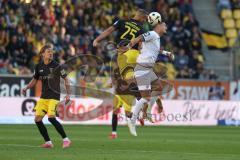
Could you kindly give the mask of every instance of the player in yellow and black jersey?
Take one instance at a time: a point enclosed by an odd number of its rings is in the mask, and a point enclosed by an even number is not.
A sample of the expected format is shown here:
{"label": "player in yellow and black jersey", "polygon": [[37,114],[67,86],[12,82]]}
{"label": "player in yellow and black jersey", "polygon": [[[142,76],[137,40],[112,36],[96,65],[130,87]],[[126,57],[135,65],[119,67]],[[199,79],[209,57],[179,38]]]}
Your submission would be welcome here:
{"label": "player in yellow and black jersey", "polygon": [[[115,41],[118,45],[127,44],[128,44],[130,40],[144,33],[143,24],[146,21],[148,13],[144,10],[142,9],[138,9],[140,10],[137,10],[135,15],[132,19],[126,20],[119,19],[118,21],[117,21],[103,32],[94,40],[93,45],[94,47],[98,46],[99,42],[111,34],[112,32],[117,31],[117,36],[115,37]],[[136,45],[135,47],[128,51],[122,54],[118,54],[117,59],[117,63],[116,68],[114,64],[113,66],[114,70],[118,72],[121,79],[126,80],[133,79],[134,68],[136,63],[136,60],[139,54],[138,46]],[[118,93],[116,93],[116,95],[114,99],[114,109],[112,117],[112,131],[111,138],[116,138],[117,136],[116,130],[117,128],[117,119],[118,109],[122,106],[123,106],[127,117],[128,116],[132,113],[131,112],[132,103],[135,99],[136,98],[132,95],[118,95]]]}
{"label": "player in yellow and black jersey", "polygon": [[60,98],[60,78],[63,78],[67,92],[67,96],[65,97],[66,101],[70,101],[70,95],[69,81],[67,77],[67,73],[65,71],[63,67],[53,60],[53,46],[50,44],[45,44],[41,49],[39,54],[41,57],[41,61],[35,66],[34,73],[33,77],[29,84],[22,90],[22,93],[25,94],[27,90],[35,86],[38,80],[42,82],[42,89],[41,96],[36,105],[34,109],[35,111],[35,122],[38,128],[40,133],[46,142],[41,146],[44,148],[53,148],[52,140],[51,142],[46,128],[42,121],[45,115],[47,115],[49,121],[56,129],[63,139],[63,148],[66,148],[70,146],[71,142],[66,135],[64,130],[61,124],[57,121],[56,116],[56,107],[59,102]]}

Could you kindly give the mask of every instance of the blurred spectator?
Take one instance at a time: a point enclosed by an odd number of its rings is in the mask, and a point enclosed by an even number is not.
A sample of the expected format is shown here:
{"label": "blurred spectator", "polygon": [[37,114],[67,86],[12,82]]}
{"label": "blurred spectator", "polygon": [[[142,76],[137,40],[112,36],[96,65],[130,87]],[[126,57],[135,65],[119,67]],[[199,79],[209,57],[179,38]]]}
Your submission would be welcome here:
{"label": "blurred spectator", "polygon": [[180,69],[180,70],[178,74],[177,73],[177,78],[180,79],[185,79],[189,78],[189,73],[187,68],[186,67],[182,69]]}
{"label": "blurred spectator", "polygon": [[194,77],[196,79],[203,80],[207,80],[208,77],[205,76],[206,71],[205,73],[203,66],[203,63],[199,63],[201,62],[197,63],[196,69],[196,73]]}
{"label": "blurred spectator", "polygon": [[189,63],[188,64],[189,68],[193,69],[194,70],[198,69],[197,68],[197,64],[201,62],[203,62],[203,57],[198,53],[199,52],[195,50],[191,51],[193,52],[191,56],[189,56]]}
{"label": "blurred spectator", "polygon": [[212,87],[210,87],[209,92],[209,100],[223,100],[225,93],[225,91],[221,84],[221,82],[216,82],[216,85]]}
{"label": "blurred spectator", "polygon": [[240,0],[231,0],[231,3],[232,9],[240,9]]}
{"label": "blurred spectator", "polygon": [[209,74],[208,70],[201,70],[198,78],[200,80],[209,80],[210,78],[209,79]]}
{"label": "blurred spectator", "polygon": [[173,43],[176,47],[186,49],[184,50],[189,50],[190,34],[190,32],[183,27],[181,23],[181,21],[176,21],[173,27],[172,28],[172,39]]}
{"label": "blurred spectator", "polygon": [[8,59],[8,55],[6,49],[6,47],[9,42],[9,36],[7,32],[5,30],[1,29],[0,30],[0,60],[6,61],[4,60]]}
{"label": "blurred spectator", "polygon": [[221,11],[223,9],[231,9],[231,5],[230,0],[218,0],[217,7],[217,11],[219,15]]}
{"label": "blurred spectator", "polygon": [[176,55],[175,61],[174,65],[175,63],[176,68],[180,70],[186,67],[187,67],[187,66],[189,62],[189,58],[186,54],[184,49],[180,49],[179,53]]}
{"label": "blurred spectator", "polygon": [[190,0],[182,0],[184,1],[180,0],[180,8],[181,12],[185,14],[188,13],[192,13],[193,15],[193,8],[191,3],[193,2]]}
{"label": "blurred spectator", "polygon": [[215,74],[214,70],[210,70],[209,77],[210,80],[215,80],[219,77]]}

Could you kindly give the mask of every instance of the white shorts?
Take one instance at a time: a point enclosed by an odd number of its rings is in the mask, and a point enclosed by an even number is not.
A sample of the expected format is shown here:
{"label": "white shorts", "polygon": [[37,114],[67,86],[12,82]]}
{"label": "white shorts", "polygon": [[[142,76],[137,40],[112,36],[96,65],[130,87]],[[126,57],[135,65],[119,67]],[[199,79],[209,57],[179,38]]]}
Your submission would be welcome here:
{"label": "white shorts", "polygon": [[137,64],[135,68],[134,69],[134,75],[137,82],[138,89],[141,90],[151,90],[151,83],[159,78],[157,76],[153,71],[153,69],[149,67],[150,68],[147,68],[143,66],[141,66]]}

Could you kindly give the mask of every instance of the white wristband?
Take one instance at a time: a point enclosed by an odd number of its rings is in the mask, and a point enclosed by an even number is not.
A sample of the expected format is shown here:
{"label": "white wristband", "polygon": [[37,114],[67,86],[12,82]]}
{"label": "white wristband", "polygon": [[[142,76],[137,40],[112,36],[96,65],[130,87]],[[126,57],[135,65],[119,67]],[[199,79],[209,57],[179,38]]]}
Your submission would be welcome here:
{"label": "white wristband", "polygon": [[162,54],[165,55],[169,56],[171,52],[169,52],[164,50],[163,49]]}

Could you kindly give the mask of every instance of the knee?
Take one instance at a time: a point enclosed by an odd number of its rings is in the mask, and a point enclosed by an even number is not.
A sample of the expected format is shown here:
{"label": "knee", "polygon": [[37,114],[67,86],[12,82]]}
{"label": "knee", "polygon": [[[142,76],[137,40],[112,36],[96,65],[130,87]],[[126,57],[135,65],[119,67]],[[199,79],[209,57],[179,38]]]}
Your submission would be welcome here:
{"label": "knee", "polygon": [[117,109],[113,111],[113,115],[118,115],[119,111],[118,109]]}
{"label": "knee", "polygon": [[35,123],[40,122],[42,121],[43,117],[37,116],[35,116],[35,120],[34,118]]}
{"label": "knee", "polygon": [[113,113],[114,115],[118,115],[120,112],[120,110],[121,106],[118,107],[118,105],[115,109],[114,107]]}

